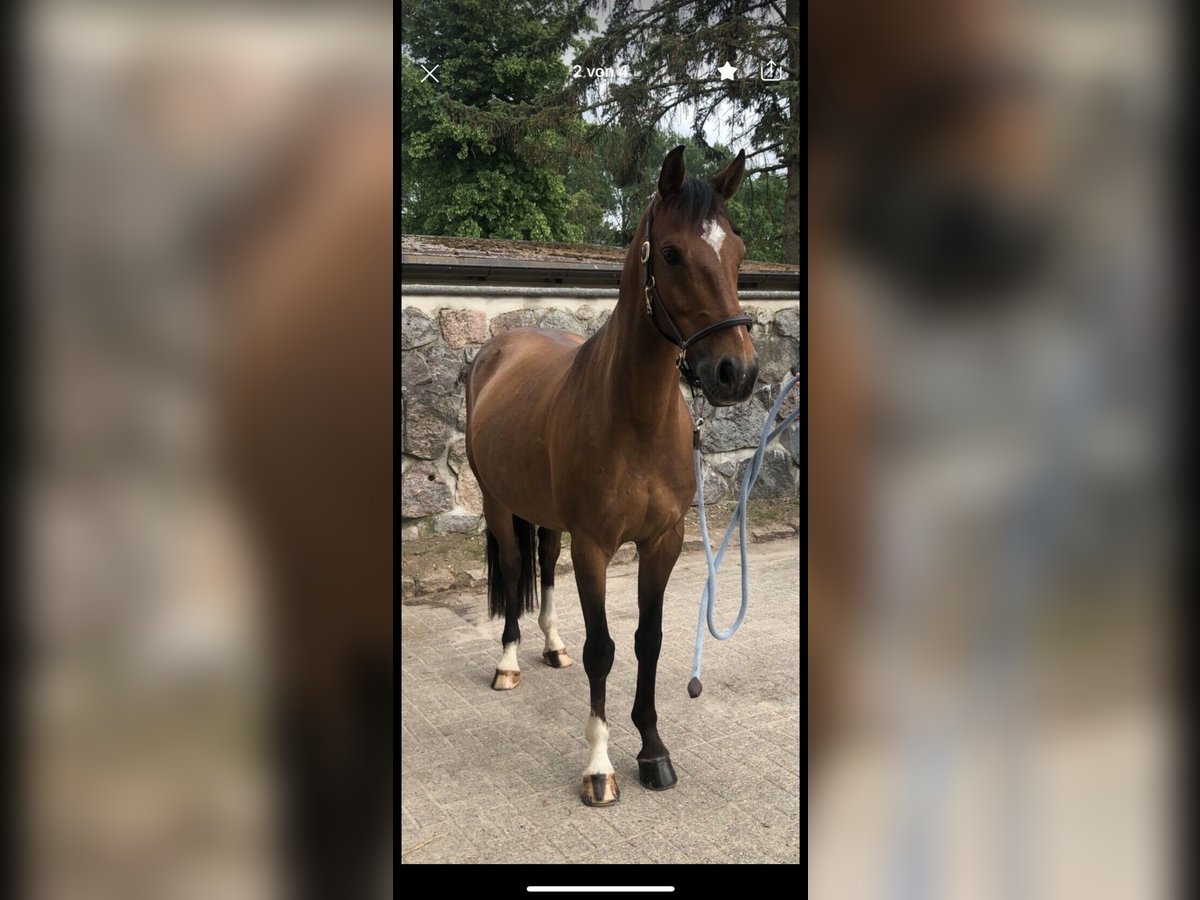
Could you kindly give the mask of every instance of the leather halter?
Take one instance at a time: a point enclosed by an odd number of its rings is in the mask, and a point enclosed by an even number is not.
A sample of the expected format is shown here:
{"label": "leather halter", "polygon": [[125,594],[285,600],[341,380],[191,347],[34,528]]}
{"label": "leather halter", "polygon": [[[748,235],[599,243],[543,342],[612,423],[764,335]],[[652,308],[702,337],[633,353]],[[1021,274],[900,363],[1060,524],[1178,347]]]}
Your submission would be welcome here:
{"label": "leather halter", "polygon": [[[745,324],[748,332],[754,320],[745,314],[731,316],[706,326],[685,340],[658,293],[653,272],[650,236],[656,199],[652,201],[647,212],[641,256],[644,272],[644,289],[647,313],[658,332],[667,340],[680,349],[676,364],[684,378],[693,389],[701,386],[701,382],[692,369],[686,357],[688,348],[713,332]],[[671,330],[670,334],[662,328],[656,315],[656,307],[662,314]]]}

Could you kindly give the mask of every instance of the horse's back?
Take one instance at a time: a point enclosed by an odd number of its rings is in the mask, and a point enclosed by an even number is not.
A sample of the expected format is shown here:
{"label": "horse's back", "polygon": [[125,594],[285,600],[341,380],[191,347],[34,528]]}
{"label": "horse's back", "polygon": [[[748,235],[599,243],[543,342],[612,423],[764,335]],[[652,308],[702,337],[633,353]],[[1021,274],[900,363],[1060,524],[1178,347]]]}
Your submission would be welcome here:
{"label": "horse's back", "polygon": [[570,354],[585,341],[581,336],[556,329],[521,328],[502,332],[483,345],[472,364],[468,387],[468,400],[474,400],[488,383],[498,376],[503,378],[520,377],[527,371],[537,374],[544,369],[554,369],[564,354]]}
{"label": "horse's back", "polygon": [[467,383],[468,434],[473,412],[481,397],[489,403],[494,396],[496,406],[521,407],[531,402],[537,407],[569,367],[579,346],[585,341],[578,335],[555,329],[514,329],[495,336],[482,347],[472,364]]}

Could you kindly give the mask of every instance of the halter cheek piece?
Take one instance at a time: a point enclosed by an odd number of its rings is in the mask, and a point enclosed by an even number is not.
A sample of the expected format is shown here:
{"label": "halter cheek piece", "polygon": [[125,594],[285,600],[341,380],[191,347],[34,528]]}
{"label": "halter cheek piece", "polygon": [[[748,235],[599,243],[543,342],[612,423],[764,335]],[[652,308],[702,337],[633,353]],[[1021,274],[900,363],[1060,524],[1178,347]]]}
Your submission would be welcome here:
{"label": "halter cheek piece", "polygon": [[[744,324],[749,330],[753,322],[752,318],[744,314],[731,316],[706,326],[685,340],[658,293],[653,273],[650,238],[655,201],[652,201],[647,214],[644,234],[645,238],[641,248],[641,260],[644,270],[644,289],[647,313],[655,327],[664,338],[680,349],[676,364],[684,378],[693,389],[702,385],[686,358],[688,348],[713,332]],[[664,330],[659,323],[655,309],[660,312],[670,328],[671,334]]]}

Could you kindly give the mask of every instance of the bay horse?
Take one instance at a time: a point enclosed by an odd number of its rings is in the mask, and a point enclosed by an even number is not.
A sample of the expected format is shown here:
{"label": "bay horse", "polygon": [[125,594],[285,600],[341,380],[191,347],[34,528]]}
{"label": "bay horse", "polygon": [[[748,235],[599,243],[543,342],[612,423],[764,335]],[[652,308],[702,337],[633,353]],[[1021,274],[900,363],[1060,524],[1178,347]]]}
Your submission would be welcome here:
{"label": "bay horse", "polygon": [[816,770],[842,715],[847,657],[868,584],[874,461],[882,414],[880,358],[862,305],[839,275],[849,267],[869,268],[894,296],[913,301],[906,312],[943,316],[988,309],[1026,284],[1041,270],[1049,245],[1045,148],[1036,118],[1031,81],[1015,52],[1011,18],[1002,0],[915,0],[909,3],[841,0],[809,4],[808,261],[808,724],[809,774]]}
{"label": "bay horse", "polygon": [[665,588],[682,548],[685,516],[696,490],[692,461],[693,420],[679,385],[681,371],[716,407],[737,404],[752,396],[758,372],[757,356],[737,296],[738,269],[746,248],[727,216],[725,203],[738,189],[745,171],[744,151],[708,182],[685,176],[682,146],[664,158],[656,193],[641,220],[624,262],[617,305],[610,319],[589,339],[553,329],[519,329],[498,334],[481,348],[468,373],[466,452],[482,493],[486,524],[489,614],[504,616],[502,651],[492,683],[494,690],[511,690],[520,684],[518,618],[536,605],[535,572],[540,565],[543,661],[556,669],[572,664],[557,628],[553,580],[563,531],[571,534],[570,550],[586,631],[582,656],[590,687],[590,712],[585,729],[590,756],[583,770],[581,798],[587,806],[608,807],[620,798],[607,747],[606,681],[615,653],[605,614],[606,568],[620,545],[633,541],[639,552],[636,694],[631,717],[640,734],[639,781],[649,789],[666,790],[678,781],[658,730],[654,696]]}
{"label": "bay horse", "polygon": [[290,897],[359,900],[388,893],[393,768],[393,158],[391,102],[330,100],[308,113],[227,241],[220,404],[228,469],[262,557],[268,590],[267,630],[271,655],[272,724],[282,789],[281,823]]}

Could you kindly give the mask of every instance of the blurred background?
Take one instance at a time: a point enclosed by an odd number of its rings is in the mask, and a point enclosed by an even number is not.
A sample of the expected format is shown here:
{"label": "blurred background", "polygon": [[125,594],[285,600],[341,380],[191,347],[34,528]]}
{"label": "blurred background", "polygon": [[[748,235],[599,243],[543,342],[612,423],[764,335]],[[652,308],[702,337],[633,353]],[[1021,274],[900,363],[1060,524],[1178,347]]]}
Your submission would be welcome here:
{"label": "blurred background", "polygon": [[[812,897],[943,897],[1152,898],[1170,895],[1171,725],[1165,683],[1173,525],[1168,465],[1172,319],[1165,152],[1172,130],[1171,17],[1156,0],[1097,3],[1007,3],[1039,75],[1036,96],[1050,151],[1059,242],[1051,270],[1022,300],[967,317],[930,309],[873,271],[847,266],[848,302],[859,304],[883,387],[867,613],[856,636],[851,724],[814,789],[809,814],[809,887]],[[51,898],[257,898],[276,894],[269,759],[263,742],[257,572],[215,462],[209,396],[221,298],[214,292],[211,249],[238,203],[264,175],[304,101],[324,83],[360,73],[391,75],[392,13],[366,9],[232,11],[218,4],[37,3],[25,17],[29,366],[31,457],[23,479],[28,598],[26,813],[30,895]],[[572,230],[524,238],[583,240]],[[622,223],[589,213],[615,235]]]}
{"label": "blurred background", "polygon": [[[820,898],[1150,898],[1172,896],[1172,720],[1167,686],[1174,529],[1169,459],[1173,326],[1168,154],[1174,123],[1171,10],[1163,2],[945,4],[942,10],[1000,9],[1036,75],[1032,97],[1049,167],[1048,187],[1056,220],[1053,258],[1039,279],[1013,297],[967,310],[951,302],[927,303],[916,289],[860,263],[845,266],[843,300],[859,314],[881,390],[870,522],[869,598],[854,639],[852,711],[830,764],[809,787],[809,896]],[[812,29],[809,52],[819,52],[819,33]],[[883,4],[859,3],[866,16]]]}
{"label": "blurred background", "polygon": [[25,811],[29,895],[38,898],[263,898],[279,893],[272,816],[272,764],[264,741],[262,653],[257,569],[217,464],[210,399],[222,301],[214,275],[214,254],[248,196],[269,173],[305,103],[326,85],[362,77],[391,85],[392,19],[383,5],[62,3],[30,3],[23,25],[27,207],[28,424],[32,448],[22,479],[28,622]]}

